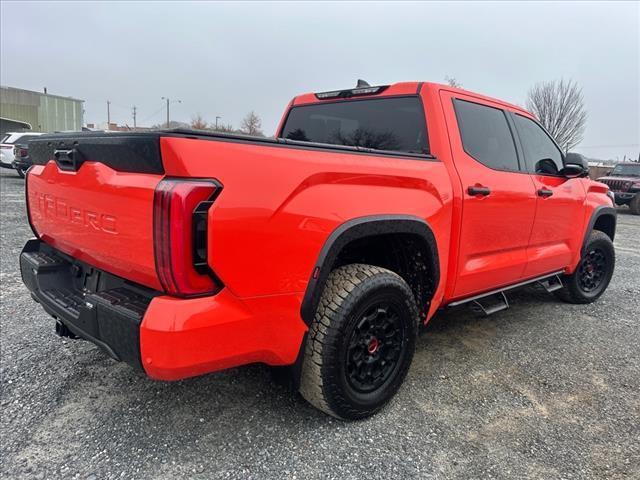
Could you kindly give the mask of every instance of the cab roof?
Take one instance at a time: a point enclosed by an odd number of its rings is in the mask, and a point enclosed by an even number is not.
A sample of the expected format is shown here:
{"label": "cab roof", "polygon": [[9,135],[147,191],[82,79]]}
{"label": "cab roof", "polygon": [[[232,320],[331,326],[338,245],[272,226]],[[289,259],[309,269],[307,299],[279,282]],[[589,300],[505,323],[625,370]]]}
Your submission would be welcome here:
{"label": "cab roof", "polygon": [[411,82],[401,82],[388,85],[364,86],[360,86],[344,89],[339,89],[321,92],[311,92],[302,94],[294,97],[290,104],[292,106],[320,103],[332,101],[348,100],[352,98],[370,97],[377,98],[402,95],[417,95],[431,89],[434,93],[440,91],[447,91],[477,98],[477,99],[499,104],[511,109],[532,115],[522,107],[501,100],[460,88],[438,83],[413,81]]}

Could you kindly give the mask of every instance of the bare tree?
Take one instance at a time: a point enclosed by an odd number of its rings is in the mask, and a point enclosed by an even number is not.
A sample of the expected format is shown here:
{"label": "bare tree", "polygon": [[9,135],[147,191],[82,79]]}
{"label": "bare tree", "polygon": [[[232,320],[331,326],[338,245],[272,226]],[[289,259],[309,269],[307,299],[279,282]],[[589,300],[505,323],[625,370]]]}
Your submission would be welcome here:
{"label": "bare tree", "polygon": [[157,129],[161,130],[169,128],[169,129],[182,128],[190,128],[190,124],[183,122],[173,120],[172,119],[167,127],[167,122],[158,123],[160,124],[155,124],[151,126],[151,129]]}
{"label": "bare tree", "polygon": [[199,112],[198,114],[193,117],[192,116],[191,124],[191,128],[199,130],[205,130],[209,128],[208,124],[203,118]]}
{"label": "bare tree", "polygon": [[562,80],[548,81],[536,83],[528,92],[526,105],[528,110],[532,112],[565,152],[570,150],[581,142],[585,130],[587,117],[581,88],[572,80],[567,81]]}
{"label": "bare tree", "polygon": [[462,88],[462,83],[458,81],[455,77],[451,77],[447,75],[445,77],[445,81],[449,86],[457,88]]}
{"label": "bare tree", "polygon": [[242,121],[240,130],[244,133],[250,135],[261,136],[265,136],[261,130],[261,119],[254,111],[250,111],[245,117]]}

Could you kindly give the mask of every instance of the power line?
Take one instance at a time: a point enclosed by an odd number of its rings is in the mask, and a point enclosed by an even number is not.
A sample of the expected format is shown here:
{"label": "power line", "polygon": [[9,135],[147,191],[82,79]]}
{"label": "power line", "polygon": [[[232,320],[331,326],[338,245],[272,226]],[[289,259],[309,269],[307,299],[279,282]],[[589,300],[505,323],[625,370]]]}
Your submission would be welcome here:
{"label": "power line", "polygon": [[150,119],[154,117],[158,114],[163,110],[165,109],[165,108],[164,104],[163,106],[159,108],[159,109],[149,116],[144,119],[143,119],[141,123],[144,123]]}

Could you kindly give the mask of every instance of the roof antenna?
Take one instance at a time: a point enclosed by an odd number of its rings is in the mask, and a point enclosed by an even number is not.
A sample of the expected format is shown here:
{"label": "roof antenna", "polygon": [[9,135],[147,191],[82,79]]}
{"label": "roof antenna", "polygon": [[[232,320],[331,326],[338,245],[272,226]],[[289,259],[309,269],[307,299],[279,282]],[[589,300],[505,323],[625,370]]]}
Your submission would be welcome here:
{"label": "roof antenna", "polygon": [[370,85],[369,83],[364,80],[358,78],[356,87],[369,87]]}

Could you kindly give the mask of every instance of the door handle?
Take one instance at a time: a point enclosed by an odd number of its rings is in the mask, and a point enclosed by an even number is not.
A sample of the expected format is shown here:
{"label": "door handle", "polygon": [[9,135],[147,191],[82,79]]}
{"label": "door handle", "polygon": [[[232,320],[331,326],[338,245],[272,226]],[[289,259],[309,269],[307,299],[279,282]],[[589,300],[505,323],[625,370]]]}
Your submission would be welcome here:
{"label": "door handle", "polygon": [[489,188],[487,187],[476,185],[477,186],[472,186],[468,187],[468,191],[469,195],[474,196],[488,196],[491,192]]}
{"label": "door handle", "polygon": [[537,191],[538,196],[544,198],[549,197],[553,195],[553,191],[549,189],[542,188]]}

